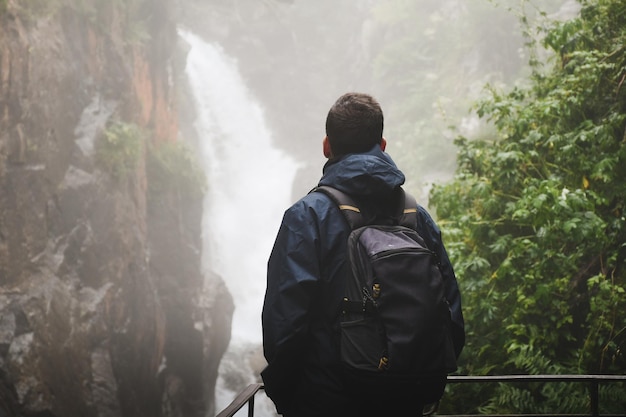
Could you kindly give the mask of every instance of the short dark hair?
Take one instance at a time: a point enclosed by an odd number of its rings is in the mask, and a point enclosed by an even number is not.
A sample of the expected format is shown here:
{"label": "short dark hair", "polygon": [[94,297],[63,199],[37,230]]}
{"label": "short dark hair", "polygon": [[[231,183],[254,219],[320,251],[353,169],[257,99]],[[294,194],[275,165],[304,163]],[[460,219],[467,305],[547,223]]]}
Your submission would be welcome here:
{"label": "short dark hair", "polygon": [[383,136],[384,117],[380,104],[371,96],[366,94],[353,92],[342,95],[333,105],[329,111],[326,121],[326,133],[334,157],[352,153],[360,153],[368,151],[376,144],[380,144]]}

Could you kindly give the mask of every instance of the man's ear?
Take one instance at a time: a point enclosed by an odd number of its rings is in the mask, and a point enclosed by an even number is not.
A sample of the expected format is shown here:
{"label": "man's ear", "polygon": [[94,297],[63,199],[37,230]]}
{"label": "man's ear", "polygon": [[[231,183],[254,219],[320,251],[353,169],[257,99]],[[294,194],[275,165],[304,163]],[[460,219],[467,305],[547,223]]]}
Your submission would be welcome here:
{"label": "man's ear", "polygon": [[323,140],[323,153],[325,157],[329,159],[333,157],[332,151],[328,137],[329,136],[325,136]]}
{"label": "man's ear", "polygon": [[381,150],[384,151],[385,151],[387,143],[386,139],[384,137],[381,139],[380,146]]}

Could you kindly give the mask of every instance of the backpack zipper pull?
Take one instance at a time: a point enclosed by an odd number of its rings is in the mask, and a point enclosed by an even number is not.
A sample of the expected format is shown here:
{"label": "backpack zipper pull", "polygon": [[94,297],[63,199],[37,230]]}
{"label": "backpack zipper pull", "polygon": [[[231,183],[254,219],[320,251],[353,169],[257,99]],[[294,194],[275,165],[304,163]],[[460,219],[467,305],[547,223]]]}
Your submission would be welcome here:
{"label": "backpack zipper pull", "polygon": [[372,293],[372,298],[375,299],[379,298],[381,289],[379,283],[375,283],[373,284]]}

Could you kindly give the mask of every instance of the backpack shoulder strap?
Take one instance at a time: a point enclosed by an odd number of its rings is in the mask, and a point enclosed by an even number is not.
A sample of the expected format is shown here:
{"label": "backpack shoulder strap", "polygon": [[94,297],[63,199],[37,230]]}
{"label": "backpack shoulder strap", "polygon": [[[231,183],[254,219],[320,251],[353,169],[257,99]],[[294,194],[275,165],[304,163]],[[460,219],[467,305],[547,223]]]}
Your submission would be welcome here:
{"label": "backpack shoulder strap", "polygon": [[351,228],[353,230],[365,225],[366,222],[356,202],[347,194],[335,188],[328,186],[317,186],[310,192],[321,192],[329,197],[338,207],[343,214]]}
{"label": "backpack shoulder strap", "polygon": [[404,196],[403,198],[404,202],[404,208],[402,213],[400,219],[399,223],[404,226],[412,229],[417,231],[417,217],[418,207],[416,199],[413,196],[402,189]]}
{"label": "backpack shoulder strap", "polygon": [[[337,189],[330,186],[316,186],[311,192],[319,191],[325,194],[336,204],[343,214],[352,230],[368,224],[366,220],[354,199],[347,194]],[[417,228],[417,203],[414,197],[400,188],[402,195],[401,200],[403,203],[402,210],[396,218],[397,218],[400,225],[416,230]]]}

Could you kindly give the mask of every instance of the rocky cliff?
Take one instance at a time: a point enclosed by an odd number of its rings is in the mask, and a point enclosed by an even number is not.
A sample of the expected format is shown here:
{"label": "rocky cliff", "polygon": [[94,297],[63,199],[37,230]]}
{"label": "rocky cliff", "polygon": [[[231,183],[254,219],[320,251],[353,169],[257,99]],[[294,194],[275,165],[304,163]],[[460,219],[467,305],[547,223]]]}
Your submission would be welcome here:
{"label": "rocky cliff", "polygon": [[167,0],[89,1],[61,0],[0,0],[0,416],[197,416],[212,412],[217,366],[229,340],[232,299],[219,279],[213,279],[210,291],[205,290],[200,261],[201,244],[202,182],[190,168],[188,156],[178,144],[177,69],[174,60],[176,35]]}

